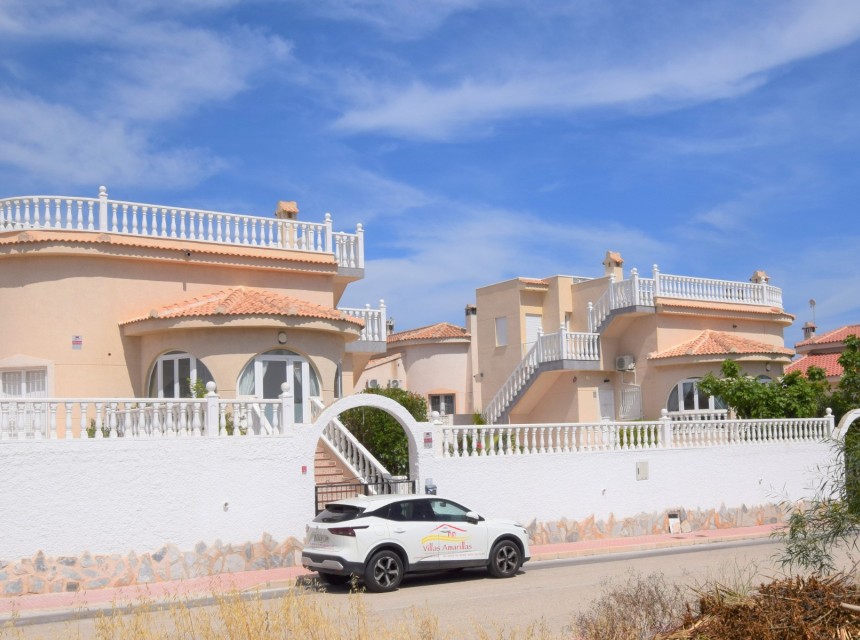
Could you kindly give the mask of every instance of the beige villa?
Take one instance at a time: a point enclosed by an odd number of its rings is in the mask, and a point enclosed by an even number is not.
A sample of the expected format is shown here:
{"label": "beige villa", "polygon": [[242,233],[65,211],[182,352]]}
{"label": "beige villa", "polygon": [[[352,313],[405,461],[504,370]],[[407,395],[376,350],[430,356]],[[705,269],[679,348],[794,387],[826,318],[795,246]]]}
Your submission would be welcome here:
{"label": "beige villa", "polygon": [[[664,274],[654,265],[650,277],[643,277],[634,269],[625,274],[622,256],[609,250],[604,259],[602,277],[553,276],[539,279],[522,277],[478,288],[475,305],[466,306],[466,328],[442,324],[389,335],[387,353],[374,357],[360,382],[366,385],[395,383],[426,396],[437,410],[455,423],[469,423],[477,411],[490,423],[588,422],[659,418],[664,409],[677,418],[725,412],[718,400],[699,393],[696,381],[708,372],[718,373],[721,362],[729,358],[739,361],[746,372],[764,379],[780,376],[794,352],[784,346],[783,331],[794,319],[782,307],[782,294],[763,271],[755,271],[748,282],[741,282]],[[432,364],[436,358],[449,362],[444,372]]]}
{"label": "beige villa", "polygon": [[338,306],[346,287],[364,276],[364,240],[361,225],[352,233],[334,231],[330,215],[318,222],[300,221],[295,202],[280,202],[274,215],[262,217],[111,200],[103,186],[96,198],[53,196],[14,197],[0,200],[0,307],[3,313],[0,343],[0,397],[105,398],[184,398],[213,381],[221,398],[277,398],[286,382],[294,396],[296,422],[308,421],[314,400],[326,404],[353,391],[355,379],[371,356],[385,349],[385,308],[344,309]]}

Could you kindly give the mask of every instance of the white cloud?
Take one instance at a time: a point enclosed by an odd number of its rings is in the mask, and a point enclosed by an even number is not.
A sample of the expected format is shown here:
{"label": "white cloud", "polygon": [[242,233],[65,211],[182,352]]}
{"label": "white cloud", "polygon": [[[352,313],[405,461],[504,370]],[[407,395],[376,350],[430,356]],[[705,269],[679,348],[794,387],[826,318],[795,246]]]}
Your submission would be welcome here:
{"label": "white cloud", "polygon": [[[545,221],[528,212],[514,211],[470,203],[441,201],[422,210],[414,216],[386,230],[395,237],[386,239],[387,257],[368,259],[365,279],[349,287],[343,306],[363,305],[384,297],[401,330],[436,321],[449,321],[462,324],[464,305],[474,301],[476,288],[519,276],[542,277],[557,275],[601,276],[604,252],[609,249],[621,251],[628,269],[638,264],[644,276],[653,263],[672,254],[662,241],[640,230],[606,222],[597,216],[593,220]],[[383,249],[372,246],[377,241],[371,228],[366,236],[370,256],[383,254]]]}
{"label": "white cloud", "polygon": [[6,133],[0,138],[0,166],[5,165],[15,173],[26,172],[38,177],[43,188],[56,184],[74,184],[91,187],[96,184],[123,185],[127,184],[177,187],[193,184],[224,168],[224,162],[198,149],[179,148],[164,150],[154,149],[145,135],[119,120],[90,118],[64,106],[50,104],[30,96],[19,96],[14,98],[0,97],[0,129]]}
{"label": "white cloud", "polygon": [[393,2],[389,0],[313,0],[306,5],[309,10],[330,19],[363,23],[376,29],[390,38],[399,39],[411,39],[420,37],[438,28],[452,14],[486,4],[486,0],[397,0]]}
{"label": "white cloud", "polygon": [[[346,112],[333,124],[336,129],[347,132],[380,131],[404,137],[444,139],[467,133],[476,124],[524,114],[545,113],[565,113],[588,108],[639,105],[647,109],[672,108],[685,104],[724,98],[746,93],[767,81],[767,75],[781,66],[849,44],[860,37],[860,4],[849,0],[824,0],[814,3],[796,4],[750,26],[735,26],[732,31],[703,32],[695,42],[673,42],[649,52],[649,57],[634,57],[635,64],[623,59],[595,64],[592,56],[585,67],[579,60],[583,53],[569,45],[550,55],[528,57],[528,50],[515,57],[507,51],[508,41],[502,41],[497,64],[489,71],[460,67],[456,78],[447,83],[410,79],[404,83],[370,83]],[[657,34],[651,41],[663,42]]]}
{"label": "white cloud", "polygon": [[49,1],[33,2],[12,0],[0,10],[0,31],[10,32],[18,46],[49,41],[56,47],[63,47],[79,62],[71,67],[76,73],[44,87],[26,83],[26,57],[9,69],[20,86],[0,88],[0,150],[0,165],[6,165],[13,176],[29,171],[48,183],[189,186],[222,170],[227,163],[204,149],[163,142],[159,127],[215,102],[226,102],[249,87],[258,73],[271,65],[289,63],[290,45],[282,39],[239,28],[215,32],[173,20],[149,19],[139,13],[165,6],[177,11],[211,4],[189,0],[176,5],[152,1],[140,6],[118,8],[107,3],[81,5]]}

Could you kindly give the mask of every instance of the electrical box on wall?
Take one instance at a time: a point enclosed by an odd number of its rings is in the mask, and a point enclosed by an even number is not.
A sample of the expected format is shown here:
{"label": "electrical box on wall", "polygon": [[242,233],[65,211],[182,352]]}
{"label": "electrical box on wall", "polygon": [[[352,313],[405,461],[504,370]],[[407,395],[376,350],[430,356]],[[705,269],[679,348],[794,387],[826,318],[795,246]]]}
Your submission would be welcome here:
{"label": "electrical box on wall", "polygon": [[648,480],[649,474],[649,463],[646,461],[640,461],[636,463],[636,480],[639,481],[644,480]]}

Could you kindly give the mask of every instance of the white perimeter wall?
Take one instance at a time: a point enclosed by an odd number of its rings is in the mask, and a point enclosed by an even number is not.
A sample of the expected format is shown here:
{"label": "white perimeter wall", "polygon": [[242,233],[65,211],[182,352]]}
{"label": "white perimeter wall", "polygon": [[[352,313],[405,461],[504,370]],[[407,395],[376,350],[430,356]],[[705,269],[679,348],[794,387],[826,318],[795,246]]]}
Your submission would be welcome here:
{"label": "white perimeter wall", "polygon": [[[41,549],[47,556],[155,551],[168,541],[190,551],[197,542],[241,543],[259,541],[264,532],[279,540],[303,537],[305,523],[313,517],[313,455],[319,433],[304,424],[288,436],[266,437],[0,442],[0,470],[4,482],[0,496],[0,559],[8,561],[31,556]],[[438,458],[439,434],[435,434],[434,449],[418,448],[416,468],[421,492],[428,477],[436,483],[440,492],[490,516],[508,516],[524,522],[615,516],[620,518],[672,508],[705,509],[759,505],[808,496],[813,482],[811,470],[830,459],[830,444],[818,443],[777,444],[631,452],[581,453],[468,458]],[[412,446],[423,447],[423,434],[434,426],[416,424]],[[636,481],[635,462],[649,462],[649,480]]]}

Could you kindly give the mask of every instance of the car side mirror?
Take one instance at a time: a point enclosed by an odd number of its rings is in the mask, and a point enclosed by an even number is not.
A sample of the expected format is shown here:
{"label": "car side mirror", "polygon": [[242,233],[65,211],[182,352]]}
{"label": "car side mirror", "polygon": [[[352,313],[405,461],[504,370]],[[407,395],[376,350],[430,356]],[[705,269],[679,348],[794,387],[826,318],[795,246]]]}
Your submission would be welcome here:
{"label": "car side mirror", "polygon": [[479,514],[473,511],[468,511],[465,516],[467,521],[473,524],[476,524],[483,519]]}

